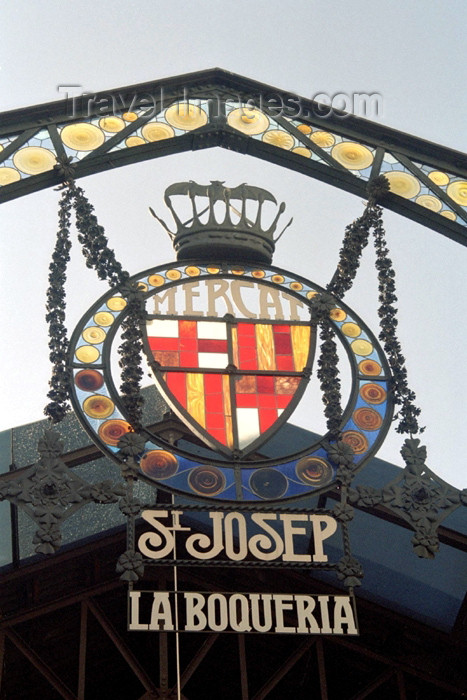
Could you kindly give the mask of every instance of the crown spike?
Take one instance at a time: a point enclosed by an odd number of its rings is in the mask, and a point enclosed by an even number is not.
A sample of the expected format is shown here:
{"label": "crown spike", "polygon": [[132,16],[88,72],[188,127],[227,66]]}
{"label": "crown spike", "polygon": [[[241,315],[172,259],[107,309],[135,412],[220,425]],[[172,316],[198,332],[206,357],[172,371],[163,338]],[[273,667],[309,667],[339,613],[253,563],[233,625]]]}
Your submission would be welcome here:
{"label": "crown spike", "polygon": [[223,223],[223,226],[232,226],[234,225],[231,218],[231,202],[230,204],[231,196],[231,192],[230,188],[225,188],[225,199],[226,211]]}
{"label": "crown spike", "polygon": [[[188,194],[191,201],[192,208],[192,212],[191,227],[194,228],[198,228],[200,224],[200,215],[197,209],[195,199],[197,193],[196,189],[197,187],[195,182],[190,180]],[[189,222],[185,222],[186,226]]]}
{"label": "crown spike", "polygon": [[285,203],[281,203],[281,204],[274,220],[271,225],[271,226],[268,231],[268,234],[272,235],[274,233],[277,226],[278,221],[280,217],[285,210]]}
{"label": "crown spike", "polygon": [[[270,202],[277,206],[276,198],[267,190],[243,183],[233,188],[226,187],[223,181],[214,180],[208,185],[199,185],[193,181],[176,183],[167,188],[164,199],[173,216],[177,229],[173,240],[178,260],[189,260],[200,259],[216,261],[231,260],[259,263],[271,263],[275,245],[273,236],[279,219],[286,206],[282,203],[269,229],[262,228],[262,216],[265,203]],[[191,199],[192,217],[183,223],[177,214],[170,199],[175,195],[186,195]],[[231,200],[241,200],[241,209],[238,222],[234,223],[231,217],[231,210],[237,212]],[[256,217],[251,221],[247,216],[247,205],[249,201],[257,203]],[[216,216],[216,205],[219,201],[224,203],[225,214],[220,222]],[[208,221],[204,224],[200,218],[209,209]],[[208,199],[208,206],[199,205],[200,197]]]}

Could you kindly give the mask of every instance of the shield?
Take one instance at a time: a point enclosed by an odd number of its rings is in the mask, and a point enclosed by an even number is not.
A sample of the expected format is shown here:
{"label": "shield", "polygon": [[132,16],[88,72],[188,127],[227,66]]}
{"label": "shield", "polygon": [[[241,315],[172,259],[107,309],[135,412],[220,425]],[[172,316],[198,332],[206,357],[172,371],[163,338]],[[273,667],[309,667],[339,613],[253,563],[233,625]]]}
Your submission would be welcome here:
{"label": "shield", "polygon": [[315,344],[315,333],[309,323],[301,321],[256,321],[229,316],[198,319],[151,318],[146,326],[148,352],[157,386],[172,409],[198,437],[210,447],[231,457],[235,454],[243,456],[255,450],[273,434],[289,417],[302,395],[310,376]]}

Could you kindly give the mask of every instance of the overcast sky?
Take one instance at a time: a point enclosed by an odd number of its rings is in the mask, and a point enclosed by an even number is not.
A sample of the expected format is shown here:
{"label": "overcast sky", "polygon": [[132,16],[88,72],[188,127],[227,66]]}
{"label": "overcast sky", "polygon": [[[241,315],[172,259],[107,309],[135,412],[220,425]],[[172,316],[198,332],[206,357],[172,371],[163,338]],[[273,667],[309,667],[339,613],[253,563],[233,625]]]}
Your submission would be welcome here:
{"label": "overcast sky", "polygon": [[[72,2],[8,0],[2,4],[2,35],[0,69],[0,111],[62,98],[57,86],[77,84],[79,90],[93,92],[182,74],[217,66],[307,97],[325,94],[379,93],[381,108],[372,120],[456,149],[467,151],[466,100],[463,74],[467,12],[465,0],[444,3],[428,0],[377,2],[366,0],[319,2],[299,0],[288,6],[275,0],[171,2],[152,1]],[[232,186],[245,182],[267,188],[283,201],[295,222],[278,245],[273,262],[325,286],[334,271],[345,226],[364,210],[360,199],[329,186],[256,159],[215,148],[121,168],[81,180],[119,260],[132,274],[173,259],[170,242],[147,212],[149,204],[165,218],[162,192],[174,181],[193,179],[203,184],[217,178]],[[466,449],[465,410],[465,249],[437,233],[387,211],[385,223],[397,277],[400,317],[400,337],[407,362],[410,383],[421,407],[430,467],[455,486],[467,486],[462,456]],[[40,419],[46,398],[49,368],[44,303],[48,268],[56,230],[58,193],[50,189],[2,205],[2,398],[0,430]],[[70,332],[89,306],[108,288],[84,265],[76,240],[69,278],[68,328]],[[377,334],[377,292],[372,250],[368,250],[352,291],[344,299]],[[402,438],[392,433],[379,452],[382,457],[399,464]],[[322,429],[320,404],[298,414],[299,423],[313,430]]]}

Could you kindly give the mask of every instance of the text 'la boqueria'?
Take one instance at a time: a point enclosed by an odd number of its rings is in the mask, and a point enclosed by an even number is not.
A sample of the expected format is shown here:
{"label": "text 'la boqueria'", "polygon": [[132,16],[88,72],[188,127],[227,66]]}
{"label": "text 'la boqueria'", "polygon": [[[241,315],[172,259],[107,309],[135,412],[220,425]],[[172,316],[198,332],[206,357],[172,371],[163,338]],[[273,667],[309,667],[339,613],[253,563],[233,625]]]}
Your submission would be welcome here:
{"label": "text 'la boqueria'", "polygon": [[358,635],[358,630],[352,600],[349,595],[325,595],[261,593],[218,593],[151,591],[133,591],[129,592],[129,611],[128,627],[129,631],[147,631],[166,632],[171,631],[194,632],[240,632],[295,634]]}
{"label": "text 'la boqueria'", "polygon": [[[328,561],[328,557],[324,550],[324,542],[337,531],[337,521],[331,516],[326,514],[257,512],[245,514],[236,511],[230,512],[209,512],[211,535],[196,532],[189,534],[192,528],[179,522],[185,511],[147,510],[142,513],[143,519],[151,525],[153,529],[141,535],[138,540],[138,547],[143,556],[152,559],[162,559],[176,556],[176,532],[185,532],[183,545],[189,556],[199,560],[209,560],[224,554],[230,561],[241,561],[251,557],[263,561],[280,560],[286,562],[324,563]],[[308,553],[311,538],[313,554]],[[168,518],[172,520],[167,523],[161,522]]]}

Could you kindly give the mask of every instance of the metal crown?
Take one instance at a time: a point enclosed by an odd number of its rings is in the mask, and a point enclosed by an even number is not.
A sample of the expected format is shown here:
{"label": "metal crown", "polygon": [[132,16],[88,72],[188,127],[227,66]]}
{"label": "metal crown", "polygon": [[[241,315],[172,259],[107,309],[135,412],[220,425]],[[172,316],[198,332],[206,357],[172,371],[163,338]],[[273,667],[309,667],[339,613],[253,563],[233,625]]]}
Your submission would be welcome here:
{"label": "metal crown", "polygon": [[[164,199],[173,216],[177,229],[175,233],[171,232],[165,222],[156,215],[151,208],[151,213],[164,227],[172,239],[178,260],[239,260],[267,263],[271,263],[276,241],[273,237],[279,218],[285,209],[285,204],[281,203],[272,224],[267,229],[263,228],[261,221],[264,202],[278,203],[273,195],[264,189],[248,185],[244,183],[234,188],[227,188],[222,181],[211,181],[211,185],[201,185],[190,181],[173,184],[166,189]],[[170,198],[176,195],[188,195],[192,205],[192,217],[184,222],[178,217]],[[249,200],[258,204],[254,221],[247,217],[247,204]],[[225,202],[225,215],[221,212],[222,221],[218,221],[214,206],[219,202]],[[208,198],[208,203],[198,208],[201,198]],[[238,210],[231,202],[237,200],[242,202]],[[236,214],[236,222],[232,221],[232,213]]]}

